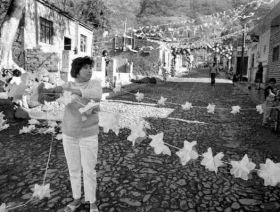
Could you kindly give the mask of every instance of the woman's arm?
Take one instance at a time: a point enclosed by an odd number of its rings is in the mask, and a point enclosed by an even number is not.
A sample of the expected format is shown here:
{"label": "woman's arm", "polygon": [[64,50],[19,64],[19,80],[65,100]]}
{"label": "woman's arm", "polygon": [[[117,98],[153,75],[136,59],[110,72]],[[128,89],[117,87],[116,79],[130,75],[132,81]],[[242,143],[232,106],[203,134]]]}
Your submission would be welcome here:
{"label": "woman's arm", "polygon": [[90,87],[86,89],[82,89],[76,90],[78,89],[72,89],[71,92],[76,94],[84,98],[91,99],[95,101],[100,101],[102,97],[102,89],[101,82],[97,81],[92,81]]}

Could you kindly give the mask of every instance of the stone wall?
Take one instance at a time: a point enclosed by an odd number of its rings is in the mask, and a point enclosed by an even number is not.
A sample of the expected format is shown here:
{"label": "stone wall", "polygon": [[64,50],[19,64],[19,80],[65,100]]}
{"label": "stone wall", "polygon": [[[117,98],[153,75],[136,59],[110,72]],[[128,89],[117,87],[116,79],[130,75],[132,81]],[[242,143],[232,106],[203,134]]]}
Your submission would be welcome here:
{"label": "stone wall", "polygon": [[25,62],[26,70],[35,73],[40,69],[44,68],[50,72],[55,72],[59,71],[59,64],[60,60],[58,54],[56,53],[44,52],[39,48],[36,48],[32,49],[27,49],[25,52],[26,60]]}
{"label": "stone wall", "polygon": [[[112,47],[112,43],[108,43],[107,49],[109,50],[109,56],[118,59],[123,60],[127,59],[129,63],[133,62],[133,74],[137,75],[141,75],[150,76],[158,73],[158,67],[157,67],[159,59],[159,45],[156,43],[142,39],[135,39],[134,49],[138,51],[137,53],[127,50],[128,51],[117,50],[113,50]],[[149,51],[140,51],[141,47],[145,47],[146,46],[150,46],[154,48]]]}

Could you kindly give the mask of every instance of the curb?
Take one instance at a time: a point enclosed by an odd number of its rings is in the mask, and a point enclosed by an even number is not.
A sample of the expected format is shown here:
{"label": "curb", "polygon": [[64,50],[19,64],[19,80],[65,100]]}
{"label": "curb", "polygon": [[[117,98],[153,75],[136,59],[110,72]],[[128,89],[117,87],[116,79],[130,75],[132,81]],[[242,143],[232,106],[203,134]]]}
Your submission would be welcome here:
{"label": "curb", "polygon": [[[112,91],[112,92],[107,93],[103,93],[103,99],[109,99],[120,96],[127,94],[127,92],[133,91],[134,90],[139,89],[146,86],[146,84],[131,84],[126,86],[125,86],[121,88],[121,91],[116,93]],[[125,91],[122,91],[122,89],[125,89]]]}
{"label": "curb", "polygon": [[[247,94],[248,94],[251,99],[255,104],[259,104],[263,103],[264,100],[256,96],[259,95],[261,94],[255,94],[255,96],[253,92],[255,92],[248,89],[249,84],[245,84],[235,83],[235,86],[243,92]],[[250,89],[254,89],[254,85],[253,88]],[[263,91],[263,89],[260,90]]]}

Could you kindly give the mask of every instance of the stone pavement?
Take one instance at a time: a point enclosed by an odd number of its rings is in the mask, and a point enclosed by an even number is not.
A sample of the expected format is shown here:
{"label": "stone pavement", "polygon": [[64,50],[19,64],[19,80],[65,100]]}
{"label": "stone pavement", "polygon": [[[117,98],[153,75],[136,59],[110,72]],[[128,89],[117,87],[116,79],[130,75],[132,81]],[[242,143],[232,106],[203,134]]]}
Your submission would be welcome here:
{"label": "stone pavement", "polygon": [[[249,96],[252,100],[254,102],[257,104],[260,104],[264,102],[264,91],[262,87],[260,90],[257,90],[256,85],[252,84],[251,86],[249,83],[245,82],[238,82],[234,84],[236,86],[245,93],[249,95]],[[251,87],[249,90],[249,86]]]}
{"label": "stone pavement", "polygon": [[[201,159],[190,162],[185,166],[181,165],[179,158],[175,154],[176,150],[171,148],[172,156],[156,155],[149,145],[150,139],[137,142],[134,147],[126,139],[130,133],[129,129],[123,127],[117,137],[113,132],[104,133],[100,127],[99,142],[98,163],[96,168],[98,173],[97,203],[101,212],[165,212],[244,211],[280,211],[280,186],[264,186],[263,180],[257,176],[256,172],[251,173],[249,181],[234,178],[229,172],[230,165],[220,168],[218,174],[206,170],[200,163]],[[185,83],[167,82],[159,85],[148,85],[139,89],[147,97],[158,99],[162,96],[167,97],[168,101],[184,104],[187,100],[197,106],[206,106],[210,103],[215,103],[217,107],[230,108],[226,110],[217,110],[214,115],[207,113],[206,109],[198,108],[193,108],[189,111],[183,111],[180,107],[173,105],[168,105],[164,108],[155,108],[152,100],[145,99],[143,105],[136,104],[134,96],[128,94],[116,97],[107,104],[114,108],[127,113],[128,119],[134,118],[144,113],[152,128],[147,131],[150,136],[164,131],[164,141],[182,149],[184,140],[192,141],[196,140],[198,144],[196,149],[201,154],[207,151],[207,147],[212,147],[213,153],[224,152],[226,161],[239,160],[246,154],[258,165],[265,162],[266,157],[280,163],[279,153],[265,145],[279,142],[279,136],[261,127],[261,116],[255,111],[244,111],[236,115],[230,114],[231,106],[240,105],[244,108],[254,108],[256,104],[243,92],[238,87],[227,84],[217,84],[213,87],[204,83]],[[32,194],[31,189],[35,183],[42,184],[44,171],[51,139],[50,135],[17,134],[25,123],[18,123],[5,130],[0,132],[0,202],[19,204],[28,200]],[[25,207],[15,210],[24,212],[59,211],[71,200],[71,191],[66,162],[61,141],[55,141],[52,153],[46,182],[51,184],[51,198],[32,202]],[[168,118],[176,118],[204,122],[205,124],[188,123]],[[83,204],[78,211],[83,212],[88,211],[88,204]]]}

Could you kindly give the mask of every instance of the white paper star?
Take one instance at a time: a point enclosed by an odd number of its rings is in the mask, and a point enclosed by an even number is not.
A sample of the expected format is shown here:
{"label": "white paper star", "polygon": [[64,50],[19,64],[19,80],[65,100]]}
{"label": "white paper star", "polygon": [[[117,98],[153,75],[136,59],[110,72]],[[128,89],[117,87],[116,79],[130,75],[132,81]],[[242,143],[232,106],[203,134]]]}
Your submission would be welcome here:
{"label": "white paper star", "polygon": [[183,110],[189,110],[193,107],[192,104],[193,103],[187,102],[186,101],[185,105],[182,105]]}
{"label": "white paper star", "polygon": [[165,105],[165,101],[168,99],[161,96],[161,98],[162,99],[158,100],[158,105]]}
{"label": "white paper star", "polygon": [[51,192],[50,188],[50,184],[42,185],[35,184],[34,188],[32,189],[33,191],[33,197],[38,198],[41,200],[46,197],[49,198],[50,198],[50,192]]}
{"label": "white paper star", "polygon": [[257,112],[259,112],[259,114],[263,114],[264,110],[262,103],[261,105],[257,105],[256,108]]}
{"label": "white paper star", "polygon": [[106,133],[108,133],[110,129],[115,132],[116,135],[118,135],[120,127],[120,123],[119,125],[120,119],[120,114],[116,113],[112,113],[100,112],[99,115],[99,126],[103,127],[103,131]]}
{"label": "white paper star", "polygon": [[231,161],[232,169],[231,167],[230,173],[236,177],[236,178],[240,178],[244,180],[248,180],[248,176],[251,171],[255,169],[253,168],[257,165],[252,162],[250,162],[248,157],[247,154],[245,154],[241,161]]}
{"label": "white paper star", "polygon": [[151,135],[148,137],[152,139],[151,143],[150,141],[150,146],[153,147],[156,154],[166,154],[170,156],[171,156],[171,152],[169,148],[169,147],[166,146],[163,141],[163,136],[164,136],[163,132],[161,133],[160,133],[156,135]]}
{"label": "white paper star", "polygon": [[127,140],[131,141],[133,144],[134,147],[137,138],[142,138],[146,137],[146,132],[144,131],[145,125],[144,121],[139,121],[141,122],[137,122],[131,126],[131,133],[128,137]]}
{"label": "white paper star", "polygon": [[0,207],[0,212],[7,212],[6,208],[6,204],[4,203],[2,203]]}
{"label": "white paper star", "polygon": [[203,157],[204,157],[202,161],[201,160],[201,165],[206,166],[204,167],[210,171],[215,171],[216,174],[217,172],[219,167],[223,165],[223,162],[221,160],[224,156],[224,154],[220,152],[215,156],[213,157],[212,149],[210,148],[209,147],[206,153],[203,153]]}
{"label": "white paper star", "polygon": [[44,134],[50,133],[54,134],[55,132],[55,128],[54,127],[50,127],[46,129],[43,133]]}
{"label": "white paper star", "polygon": [[138,101],[142,101],[144,98],[144,94],[143,93],[139,93],[139,90],[135,95],[136,97],[137,102]]}
{"label": "white paper star", "polygon": [[117,86],[113,89],[114,93],[120,92],[121,90],[121,85],[115,85]]}
{"label": "white paper star", "polygon": [[240,113],[240,111],[241,107],[239,106],[232,106],[232,110],[231,113],[234,114]]}
{"label": "white paper star", "polygon": [[266,163],[264,164],[260,164],[260,169],[258,172],[259,177],[263,178],[264,180],[264,185],[267,186],[276,186],[279,182],[280,184],[280,163],[275,163],[271,160],[270,159],[266,159]]}
{"label": "white paper star", "polygon": [[182,165],[186,165],[188,161],[190,161],[192,159],[197,159],[199,155],[198,154],[194,149],[193,151],[193,147],[197,144],[197,141],[195,141],[191,142],[191,143],[185,140],[184,143],[184,148],[180,150],[177,153],[176,151],[176,155],[180,158]]}
{"label": "white paper star", "polygon": [[215,105],[213,104],[209,104],[207,107],[207,112],[210,113],[214,114],[215,109]]}
{"label": "white paper star", "polygon": [[62,96],[58,99],[57,100],[58,102],[62,104],[67,105],[73,101],[73,96],[71,92],[69,91],[64,91]]}
{"label": "white paper star", "polygon": [[9,95],[8,97],[8,92],[0,92],[0,99],[8,99]]}
{"label": "white paper star", "polygon": [[62,140],[63,138],[62,134],[56,134],[58,135],[54,138],[57,140]]}
{"label": "white paper star", "polygon": [[11,81],[10,80],[10,84],[14,84],[14,82],[17,86],[18,85],[21,83],[21,77],[13,77]]}

